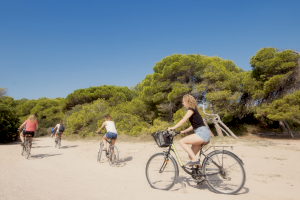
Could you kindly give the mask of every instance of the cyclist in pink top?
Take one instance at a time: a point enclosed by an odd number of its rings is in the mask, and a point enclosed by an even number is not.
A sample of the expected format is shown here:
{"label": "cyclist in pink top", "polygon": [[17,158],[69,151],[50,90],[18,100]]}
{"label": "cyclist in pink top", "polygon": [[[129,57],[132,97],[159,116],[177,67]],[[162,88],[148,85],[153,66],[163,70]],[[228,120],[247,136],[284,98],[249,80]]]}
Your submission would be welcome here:
{"label": "cyclist in pink top", "polygon": [[26,125],[25,131],[21,132],[20,137],[22,142],[21,146],[25,145],[24,144],[24,134],[31,135],[31,137],[29,137],[30,143],[31,141],[31,145],[32,147],[32,142],[34,135],[35,131],[38,130],[38,123],[36,118],[35,115],[30,115],[28,119],[26,120],[25,121],[19,128],[20,129],[24,127]]}

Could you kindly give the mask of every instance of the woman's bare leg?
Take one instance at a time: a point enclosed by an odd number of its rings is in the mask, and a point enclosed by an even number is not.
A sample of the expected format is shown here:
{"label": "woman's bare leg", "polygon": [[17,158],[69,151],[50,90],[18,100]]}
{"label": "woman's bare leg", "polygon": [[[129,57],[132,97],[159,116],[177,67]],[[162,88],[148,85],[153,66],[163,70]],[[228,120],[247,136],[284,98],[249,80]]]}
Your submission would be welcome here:
{"label": "woman's bare leg", "polygon": [[[198,148],[200,149],[200,145],[204,143],[205,141],[200,138],[200,137],[195,134],[193,134],[188,136],[187,136],[180,140],[180,144],[183,149],[188,153],[191,160],[192,161],[194,162],[198,160],[197,159],[194,150],[198,152],[200,150],[197,150]],[[197,149],[195,146],[193,151],[192,148],[188,145],[199,146]]]}
{"label": "woman's bare leg", "polygon": [[33,137],[28,137],[28,138],[30,142],[30,147],[32,147]]}
{"label": "woman's bare leg", "polygon": [[24,136],[21,132],[20,137],[21,140],[23,144],[24,142]]}
{"label": "woman's bare leg", "polygon": [[104,149],[107,150],[107,139],[109,138],[106,138],[106,133],[103,137]]}

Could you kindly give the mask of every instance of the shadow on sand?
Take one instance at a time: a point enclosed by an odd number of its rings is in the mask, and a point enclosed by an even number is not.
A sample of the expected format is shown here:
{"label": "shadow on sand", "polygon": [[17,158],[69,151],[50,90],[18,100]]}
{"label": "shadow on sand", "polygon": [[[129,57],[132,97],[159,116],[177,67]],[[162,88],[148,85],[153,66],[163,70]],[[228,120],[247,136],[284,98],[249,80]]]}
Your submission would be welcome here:
{"label": "shadow on sand", "polygon": [[63,154],[38,154],[36,155],[31,155],[30,158],[39,159],[41,159],[47,157],[56,156],[61,155]]}
{"label": "shadow on sand", "polygon": [[72,146],[61,146],[61,149],[76,148],[78,145],[74,145]]}
{"label": "shadow on sand", "polygon": [[123,158],[119,159],[119,163],[115,166],[118,167],[124,167],[128,161],[130,161],[134,158],[131,156],[130,156]]}
{"label": "shadow on sand", "polygon": [[[175,184],[181,184],[181,187],[178,188],[178,185],[176,189],[170,189],[173,191],[177,191],[182,189],[184,192],[187,185],[190,187],[195,188],[201,190],[208,190],[215,193],[218,193],[213,190],[207,185],[206,181],[199,185],[197,185],[194,179],[190,177],[187,177],[179,176]],[[231,195],[240,195],[249,193],[249,188],[245,187],[244,187],[237,193]]]}

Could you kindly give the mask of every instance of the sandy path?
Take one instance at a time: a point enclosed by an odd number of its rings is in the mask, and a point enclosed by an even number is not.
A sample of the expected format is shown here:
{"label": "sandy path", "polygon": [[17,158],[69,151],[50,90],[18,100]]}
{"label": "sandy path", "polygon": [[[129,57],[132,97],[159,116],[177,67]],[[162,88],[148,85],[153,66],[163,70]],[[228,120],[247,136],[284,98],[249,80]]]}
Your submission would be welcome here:
{"label": "sandy path", "polygon": [[[35,138],[31,156],[28,161],[20,155],[21,147],[19,142],[4,145],[0,145],[0,199],[30,199],[34,200],[47,199],[121,199],[126,199],[130,200],[141,199],[149,200],[167,198],[179,199],[186,198],[196,198],[245,199],[299,199],[300,177],[300,150],[299,141],[289,140],[256,140],[242,139],[238,141],[234,140],[226,140],[226,145],[234,145],[233,152],[243,160],[247,176],[245,185],[238,195],[224,195],[211,192],[206,184],[199,186],[181,170],[178,183],[169,191],[161,191],[153,189],[149,186],[145,176],[145,165],[151,155],[162,150],[154,142],[138,143],[117,142],[119,150],[121,162],[118,167],[111,167],[105,158],[100,163],[96,163],[96,158],[99,141],[62,141],[62,149],[54,149],[54,139],[47,137],[42,138]],[[187,156],[178,145],[182,159]],[[215,144],[221,145],[222,140]]]}

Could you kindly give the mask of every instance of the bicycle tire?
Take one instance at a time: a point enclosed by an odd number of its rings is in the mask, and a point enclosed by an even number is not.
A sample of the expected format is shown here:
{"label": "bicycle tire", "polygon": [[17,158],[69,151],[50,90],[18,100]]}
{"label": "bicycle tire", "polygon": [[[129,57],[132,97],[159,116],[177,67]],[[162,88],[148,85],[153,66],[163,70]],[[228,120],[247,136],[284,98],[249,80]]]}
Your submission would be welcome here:
{"label": "bicycle tire", "polygon": [[59,139],[55,138],[55,148],[57,148],[58,144],[58,140]]}
{"label": "bicycle tire", "polygon": [[62,148],[61,147],[61,138],[59,138],[58,141],[58,149]]}
{"label": "bicycle tire", "polygon": [[97,162],[100,162],[103,149],[104,144],[103,143],[102,141],[101,141],[99,146],[97,158]]}
{"label": "bicycle tire", "polygon": [[22,145],[22,150],[21,155],[24,156],[25,150],[25,143],[23,147]]}
{"label": "bicycle tire", "polygon": [[164,153],[158,153],[153,155],[152,155],[149,159],[146,165],[146,172],[145,170],[147,180],[152,188],[163,190],[167,190],[171,189],[174,185],[176,181],[179,174],[179,172],[177,164],[173,157],[170,155],[168,156],[168,160],[166,163],[166,154]]}
{"label": "bicycle tire", "polygon": [[218,193],[227,194],[233,194],[239,192],[243,187],[245,183],[246,176],[242,161],[234,154],[228,151],[222,150],[217,150],[210,153],[204,161],[203,170],[207,184],[212,190]]}
{"label": "bicycle tire", "polygon": [[110,146],[109,145],[108,152],[108,156],[109,154],[108,158],[109,164],[112,166],[116,166],[118,164],[119,160],[119,155],[118,148],[114,145]]}
{"label": "bicycle tire", "polygon": [[26,159],[28,159],[30,155],[30,151],[31,149],[30,145],[31,145],[30,141],[27,141],[26,144],[26,156],[25,154]]}

